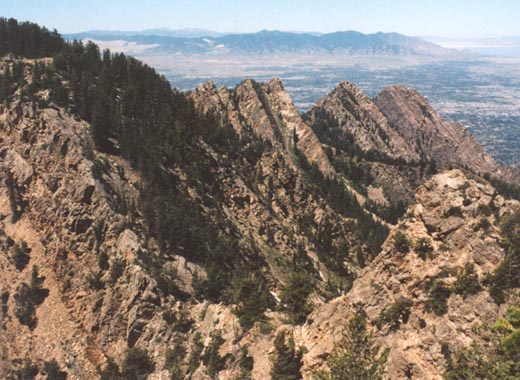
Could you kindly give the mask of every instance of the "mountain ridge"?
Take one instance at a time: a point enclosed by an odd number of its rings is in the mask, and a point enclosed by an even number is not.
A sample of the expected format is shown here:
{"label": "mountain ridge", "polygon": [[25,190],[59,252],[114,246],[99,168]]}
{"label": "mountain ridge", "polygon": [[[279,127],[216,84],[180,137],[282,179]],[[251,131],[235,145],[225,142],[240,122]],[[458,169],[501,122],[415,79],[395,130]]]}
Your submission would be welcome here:
{"label": "mountain ridge", "polygon": [[456,341],[458,350],[483,341],[473,325],[493,322],[517,302],[520,281],[510,269],[518,264],[519,201],[505,198],[479,171],[503,169],[485,156],[462,154],[479,147],[462,128],[441,118],[418,93],[396,85],[372,100],[351,83],[343,82],[306,115],[300,114],[278,78],[264,84],[248,79],[232,89],[217,88],[209,81],[190,93],[180,93],[150,67],[122,54],[101,53],[96,44],[66,43],[41,30],[45,45],[33,52],[23,34],[35,26],[11,22],[13,43],[0,46],[17,48],[0,60],[0,157],[2,161],[0,196],[0,270],[1,376],[17,378],[28,372],[40,377],[52,367],[73,380],[102,377],[154,379],[168,377],[199,380],[268,379],[277,371],[311,380],[341,345],[342,326],[347,326],[355,310],[364,312],[363,328],[373,332],[374,341],[390,349],[384,378],[441,378],[450,367],[450,352],[441,347]]}
{"label": "mountain ridge", "polygon": [[189,55],[196,54],[220,53],[253,54],[266,53],[277,54],[290,52],[294,53],[361,54],[419,55],[446,57],[461,55],[461,53],[454,50],[446,49],[416,37],[410,37],[397,33],[387,33],[379,32],[371,34],[365,34],[354,31],[343,31],[318,35],[314,34],[263,30],[255,33],[246,33],[226,34],[214,36],[209,35],[191,38],[185,37],[172,37],[164,33],[160,35],[131,34],[121,33],[86,32],[67,35],[67,39],[77,39],[82,40],[90,38],[103,41],[118,40],[122,39],[144,45],[159,45],[149,52],[167,52],[171,54],[180,53]]}

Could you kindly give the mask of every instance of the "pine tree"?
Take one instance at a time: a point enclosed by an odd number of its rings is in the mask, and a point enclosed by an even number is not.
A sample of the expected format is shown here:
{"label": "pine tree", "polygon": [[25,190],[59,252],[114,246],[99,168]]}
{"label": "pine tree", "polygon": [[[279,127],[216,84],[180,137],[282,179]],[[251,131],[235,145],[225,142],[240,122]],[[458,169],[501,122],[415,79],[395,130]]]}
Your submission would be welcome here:
{"label": "pine tree", "polygon": [[292,337],[286,338],[286,333],[283,332],[276,336],[274,343],[275,349],[275,355],[273,361],[273,366],[270,373],[272,380],[298,380],[302,378],[300,371],[302,364],[302,357],[303,353],[301,349],[296,350],[294,341]]}
{"label": "pine tree", "polygon": [[328,360],[329,371],[322,371],[316,374],[315,379],[318,380],[381,380],[388,353],[386,350],[382,351],[380,347],[374,344],[372,335],[366,330],[366,319],[363,311],[358,310],[353,318],[349,321],[347,329],[342,340],[335,349],[332,355]]}
{"label": "pine tree", "polygon": [[312,311],[312,307],[308,300],[308,298],[312,291],[312,285],[309,277],[307,273],[302,271],[297,271],[292,274],[290,279],[281,296],[281,300],[285,309],[288,313],[291,322],[295,324],[299,324],[304,322],[308,314]]}

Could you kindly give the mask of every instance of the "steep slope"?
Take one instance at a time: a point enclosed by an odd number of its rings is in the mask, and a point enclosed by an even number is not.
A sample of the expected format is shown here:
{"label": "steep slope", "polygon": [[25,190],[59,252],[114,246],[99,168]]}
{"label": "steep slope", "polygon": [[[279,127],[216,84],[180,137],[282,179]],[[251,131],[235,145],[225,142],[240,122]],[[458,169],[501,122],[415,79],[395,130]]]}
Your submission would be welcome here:
{"label": "steep slope", "polygon": [[278,147],[288,154],[295,154],[294,148],[296,147],[310,164],[316,164],[324,177],[332,178],[335,172],[314,132],[305,124],[280,80],[276,78],[265,84],[260,84],[248,79],[236,87],[233,91],[223,88],[218,91],[212,82],[201,85],[192,95],[196,105],[204,113],[211,113],[228,121],[240,135],[249,127],[254,134],[270,142],[273,146]]}
{"label": "steep slope", "polygon": [[[305,360],[307,371],[317,367],[332,349],[334,343],[341,339],[341,331],[360,304],[365,313],[377,340],[390,349],[386,377],[390,379],[441,379],[446,366],[443,345],[454,351],[479,340],[478,327],[487,324],[492,324],[506,309],[494,303],[483,283],[485,277],[493,271],[505,257],[497,227],[500,218],[520,206],[517,201],[505,201],[490,184],[475,177],[468,177],[459,170],[451,170],[436,175],[417,190],[415,204],[410,207],[402,221],[392,231],[380,254],[360,275],[347,295],[334,300],[315,311],[309,318],[309,323],[295,333],[308,350]],[[403,305],[407,299],[408,305],[390,321],[385,314],[399,302]],[[472,289],[465,282],[472,276],[479,279]],[[406,250],[397,235],[401,235],[410,244]]]}
{"label": "steep slope", "polygon": [[442,118],[417,91],[407,89],[403,86],[393,86],[384,90],[374,99],[374,103],[385,116],[390,126],[399,133],[406,142],[407,149],[423,155],[430,160],[434,160],[440,165],[445,166],[450,165],[465,166],[477,174],[490,173],[502,175],[502,169],[490,155],[486,153],[465,127]]}
{"label": "steep slope", "polygon": [[[313,128],[301,118],[279,79],[262,84],[247,79],[233,90],[216,88],[210,81],[187,95],[172,89],[164,78],[137,60],[78,43],[60,44],[25,59],[10,55],[0,60],[0,184],[0,355],[0,378],[42,377],[51,360],[72,379],[95,379],[104,368],[104,377],[206,379],[268,378],[279,345],[274,338],[289,335],[306,348],[304,374],[322,366],[354,310],[362,307],[379,342],[390,349],[387,378],[438,378],[446,366],[444,342],[460,347],[479,340],[473,324],[492,321],[505,310],[491,302],[483,279],[505,258],[497,227],[502,216],[520,205],[506,200],[465,161],[469,157],[437,142],[454,127],[435,117],[413,119],[424,100],[412,93],[409,106],[405,96],[393,95],[379,106],[346,82],[307,117]],[[435,170],[434,159],[445,165],[469,166],[472,170],[443,172],[424,182]],[[388,229],[370,213],[374,210],[396,224],[381,251]],[[416,203],[398,220],[394,205],[414,198]],[[408,139],[419,133],[423,122],[434,136],[418,143]],[[474,149],[467,138],[454,134],[448,143]],[[26,26],[10,22],[11,36],[23,36]],[[486,166],[485,154],[476,160],[480,168]],[[18,38],[22,54],[27,38]],[[401,110],[394,115],[391,103]]]}
{"label": "steep slope", "polygon": [[306,121],[316,133],[320,141],[336,149],[331,160],[338,171],[342,171],[347,177],[361,184],[370,199],[371,187],[381,188],[383,194],[376,194],[372,200],[384,205],[387,201],[396,206],[399,202],[409,202],[416,187],[436,170],[454,167],[466,168],[479,175],[487,174],[505,181],[516,183],[520,182],[520,173],[516,170],[499,165],[477,142],[463,126],[444,119],[429,105],[428,101],[414,90],[409,90],[402,86],[393,86],[384,90],[374,99],[367,98],[354,84],[343,82],[321,100],[305,116]]}
{"label": "steep slope", "polygon": [[[219,112],[199,118],[185,96],[171,91],[178,106],[176,118],[162,131],[153,117],[139,118],[139,109],[124,110],[134,94],[122,87],[114,91],[121,115],[124,130],[103,130],[98,115],[103,113],[110,100],[94,105],[90,124],[77,115],[85,110],[86,94],[75,88],[66,70],[59,71],[50,60],[19,60],[11,57],[1,62],[0,71],[9,84],[1,109],[0,134],[2,164],[1,223],[2,267],[8,269],[0,273],[3,325],[1,336],[5,374],[14,375],[28,358],[42,370],[42,362],[55,359],[71,379],[95,378],[98,365],[104,366],[110,358],[120,365],[132,346],[146,349],[158,372],[163,370],[167,348],[181,346],[185,354],[177,360],[180,372],[207,379],[208,364],[196,349],[200,338],[208,351],[218,332],[224,340],[219,354],[226,367],[222,378],[234,377],[241,352],[232,342],[238,341],[250,349],[255,379],[268,377],[270,362],[268,355],[276,331],[290,312],[279,301],[297,271],[305,273],[305,281],[310,284],[309,297],[298,301],[309,308],[347,290],[362,261],[369,261],[372,254],[364,243],[355,217],[338,212],[315,178],[334,182],[331,166],[314,133],[302,121],[278,80],[262,85],[249,81],[239,87],[226,104],[223,89],[218,103],[232,112]],[[23,283],[32,284],[31,273],[34,264],[45,278],[37,281],[35,292],[49,293],[35,304],[22,296]],[[318,177],[309,179],[299,163],[307,160],[318,165]],[[29,261],[22,270],[17,269],[20,250],[30,250]],[[148,71],[129,59],[123,66],[144,75]],[[166,145],[177,127],[182,140],[174,147]],[[18,311],[23,305],[32,320],[29,327]],[[214,106],[208,99],[198,103],[201,92],[192,95],[196,104]],[[146,135],[142,128],[149,123],[155,127],[154,134]],[[178,115],[184,111],[193,122],[182,132],[187,122]],[[136,128],[141,139],[136,147],[132,129]],[[347,210],[354,198],[345,198],[342,210]],[[61,57],[60,65],[70,70],[67,57]],[[49,82],[62,84],[50,89],[44,86]],[[125,57],[114,57],[114,66]],[[59,91],[72,96],[59,98]]]}

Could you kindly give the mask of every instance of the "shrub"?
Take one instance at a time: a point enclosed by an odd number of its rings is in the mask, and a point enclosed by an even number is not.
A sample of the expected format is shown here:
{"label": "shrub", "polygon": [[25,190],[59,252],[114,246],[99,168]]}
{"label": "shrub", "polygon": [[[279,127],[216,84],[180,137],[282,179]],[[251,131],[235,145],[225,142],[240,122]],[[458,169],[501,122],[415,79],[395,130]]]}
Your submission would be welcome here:
{"label": "shrub", "polygon": [[2,304],[2,315],[5,316],[7,315],[8,311],[8,302],[10,295],[9,291],[3,291],[0,297],[0,300]]}
{"label": "shrub", "polygon": [[483,217],[476,225],[475,227],[475,231],[481,230],[488,231],[491,226],[491,224],[488,218],[487,217]]}
{"label": "shrub", "polygon": [[154,371],[154,364],[147,354],[146,350],[137,347],[133,347],[127,351],[122,366],[122,375],[125,380],[146,380],[147,376]]}
{"label": "shrub", "polygon": [[104,284],[102,280],[101,281],[102,273],[99,271],[95,271],[91,270],[89,274],[87,275],[86,279],[89,284],[90,288],[94,290],[100,290],[104,288]]}
{"label": "shrub", "polygon": [[405,234],[404,234],[400,231],[398,231],[394,234],[393,238],[394,246],[396,250],[402,253],[406,253],[409,252],[410,246],[409,240],[408,239]]}
{"label": "shrub", "polygon": [[48,289],[44,289],[42,286],[45,278],[39,275],[37,267],[33,266],[31,277],[31,284],[30,286],[25,283],[20,284],[14,296],[15,304],[14,313],[20,322],[22,324],[28,326],[31,330],[35,328],[37,323],[36,314],[36,307],[40,305],[48,295]]}
{"label": "shrub", "polygon": [[315,379],[318,380],[381,380],[388,355],[388,350],[381,350],[380,346],[374,344],[372,335],[366,330],[366,317],[362,311],[358,310],[353,318],[349,321],[347,330],[342,341],[338,344],[327,362],[330,371],[321,371],[316,374]]}
{"label": "shrub", "polygon": [[487,217],[491,215],[492,213],[492,212],[491,208],[487,205],[483,204],[479,204],[477,211],[478,213],[483,215]]}
{"label": "shrub", "polygon": [[234,311],[238,318],[243,329],[247,330],[252,327],[254,323],[265,319],[264,313],[265,309],[274,307],[274,302],[268,288],[268,284],[264,277],[257,273],[242,275],[235,278],[231,287],[231,301],[237,305]]}
{"label": "shrub", "polygon": [[246,347],[242,347],[240,357],[238,363],[241,370],[241,378],[244,380],[251,377],[251,373],[253,369],[254,365],[254,358],[248,355],[248,351]]}
{"label": "shrub", "polygon": [[407,324],[410,313],[410,310],[413,304],[412,300],[403,297],[398,299],[397,299],[395,303],[383,311],[378,322],[379,328],[383,325],[389,324],[392,331],[400,327],[401,322]]}
{"label": "shrub", "polygon": [[452,291],[457,294],[463,295],[464,297],[478,293],[482,288],[478,279],[478,275],[475,271],[473,263],[468,263],[463,270],[457,277],[456,281],[452,287]]}
{"label": "shrub", "polygon": [[283,305],[289,316],[291,323],[298,324],[303,323],[308,315],[312,310],[312,308],[308,300],[308,298],[312,291],[312,286],[309,276],[304,272],[294,272],[291,277],[288,284],[284,289],[281,295],[281,300]]}
{"label": "shrub", "polygon": [[110,281],[113,286],[116,283],[123,273],[125,268],[125,262],[122,260],[118,259],[114,259],[111,264],[110,267]]}
{"label": "shrub", "polygon": [[53,360],[44,363],[44,371],[46,374],[46,380],[66,380],[67,376],[67,373],[61,370],[57,362],[53,358]]}
{"label": "shrub", "polygon": [[188,361],[188,365],[189,373],[192,374],[196,371],[200,364],[202,351],[203,351],[204,347],[202,340],[202,337],[199,332],[196,332],[193,337]]}
{"label": "shrub", "polygon": [[121,375],[119,367],[116,363],[112,358],[108,358],[107,364],[106,364],[105,368],[101,370],[100,366],[99,368],[98,366],[98,371],[100,376],[100,380],[119,380],[121,379]]}
{"label": "shrub", "polygon": [[26,283],[22,283],[17,289],[14,298],[15,301],[14,314],[18,319],[20,323],[27,326],[32,330],[36,327],[37,321],[35,313],[36,311],[34,303],[32,301],[32,297],[30,287]]}
{"label": "shrub", "polygon": [[485,328],[482,331],[481,341],[486,341],[486,344],[474,344],[470,349],[466,349],[452,353],[447,347],[443,352],[448,364],[446,372],[444,374],[444,379],[449,380],[476,379],[510,380],[517,379],[520,372],[520,310],[516,307],[510,307],[506,313],[506,318],[497,320],[491,331]]}
{"label": "shrub", "polygon": [[458,206],[451,206],[444,214],[445,217],[449,217],[452,216],[462,218],[464,217],[461,208]]}
{"label": "shrub", "polygon": [[181,338],[177,338],[174,343],[173,347],[167,349],[165,356],[165,361],[164,368],[168,370],[171,375],[171,379],[182,379],[182,375],[181,364],[184,359],[186,355],[186,348],[184,347],[184,343]]}
{"label": "shrub", "polygon": [[14,264],[17,270],[22,271],[28,264],[30,260],[30,256],[28,255],[31,251],[31,250],[27,245],[25,241],[21,241],[21,243],[15,245],[14,250],[13,258]]}
{"label": "shrub", "polygon": [[505,302],[506,298],[506,290],[520,287],[520,208],[512,214],[505,216],[501,224],[501,234],[506,254],[503,261],[493,274],[488,277],[487,281],[489,285],[490,294],[496,303],[500,304]]}
{"label": "shrub", "polygon": [[425,238],[421,238],[416,241],[416,242],[414,249],[417,254],[420,258],[424,260],[428,258],[432,259],[433,255],[433,248],[429,239]]}
{"label": "shrub", "polygon": [[224,369],[225,365],[225,358],[220,357],[219,352],[219,348],[224,342],[220,332],[218,331],[211,334],[211,342],[205,350],[201,360],[206,367],[207,374],[213,379],[216,378],[217,374]]}
{"label": "shrub", "polygon": [[21,380],[32,380],[38,375],[39,371],[37,366],[32,364],[31,360],[29,359],[25,359],[24,362],[23,366],[15,371],[14,372],[16,376],[16,379]]}
{"label": "shrub", "polygon": [[435,313],[437,315],[442,316],[448,311],[448,307],[447,303],[451,293],[450,289],[446,285],[444,281],[436,279],[428,286],[429,297],[426,303],[425,307],[426,311]]}
{"label": "shrub", "polygon": [[286,333],[282,332],[276,336],[274,343],[275,354],[272,360],[273,365],[270,374],[272,380],[298,380],[302,378],[301,375],[300,370],[302,366],[302,359],[303,353],[301,349],[296,350],[294,341],[292,337],[286,338]]}

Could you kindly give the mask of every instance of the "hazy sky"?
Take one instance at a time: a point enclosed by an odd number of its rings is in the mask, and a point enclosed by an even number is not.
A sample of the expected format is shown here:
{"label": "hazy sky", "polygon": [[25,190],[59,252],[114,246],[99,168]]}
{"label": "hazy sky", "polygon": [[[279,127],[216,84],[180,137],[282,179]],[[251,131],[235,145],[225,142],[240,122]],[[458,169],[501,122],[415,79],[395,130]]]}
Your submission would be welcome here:
{"label": "hazy sky", "polygon": [[94,29],[123,30],[137,30],[160,27],[175,28],[203,28],[218,31],[249,32],[267,29],[328,32],[342,30],[355,30],[367,33],[380,31],[389,32],[394,31],[409,35],[433,35],[449,37],[520,35],[520,0],[320,0],[241,0],[48,0],[0,0],[0,16],[17,18],[21,20],[30,20],[65,33],[77,32]]}

